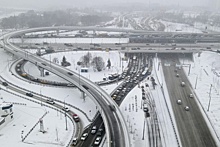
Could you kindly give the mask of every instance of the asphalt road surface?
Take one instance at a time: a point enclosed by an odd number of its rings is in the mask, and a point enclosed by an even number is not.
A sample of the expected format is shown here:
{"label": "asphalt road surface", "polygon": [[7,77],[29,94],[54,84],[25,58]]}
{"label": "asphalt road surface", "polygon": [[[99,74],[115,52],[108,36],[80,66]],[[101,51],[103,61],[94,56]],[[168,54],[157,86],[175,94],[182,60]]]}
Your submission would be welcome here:
{"label": "asphalt road surface", "polygon": [[[181,142],[183,147],[215,147],[217,146],[209,129],[198,106],[196,100],[195,102],[195,98],[189,98],[189,94],[192,93],[190,85],[188,80],[183,70],[184,69],[177,70],[177,72],[174,71],[176,67],[175,66],[176,63],[179,63],[178,58],[177,56],[167,55],[162,55],[161,58],[163,69],[164,74],[169,94],[172,106],[174,113],[177,126]],[[184,81],[186,85],[182,88],[181,84],[182,81]],[[189,106],[189,111],[187,111],[183,108],[186,106]],[[181,105],[177,104],[177,100],[181,100],[182,104]],[[179,77],[175,77],[177,73],[179,74]]]}

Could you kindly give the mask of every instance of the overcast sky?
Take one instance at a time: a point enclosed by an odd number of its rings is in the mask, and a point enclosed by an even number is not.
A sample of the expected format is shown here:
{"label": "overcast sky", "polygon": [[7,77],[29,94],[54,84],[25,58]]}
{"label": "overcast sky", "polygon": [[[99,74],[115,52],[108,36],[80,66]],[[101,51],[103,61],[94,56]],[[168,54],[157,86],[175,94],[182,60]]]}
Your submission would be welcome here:
{"label": "overcast sky", "polygon": [[196,6],[194,5],[203,6],[216,6],[219,0],[0,0],[1,7],[11,7],[30,8],[37,8],[54,7],[67,6],[71,7],[82,6],[80,7],[86,6],[103,5],[101,4],[107,5],[105,4],[122,3],[139,2],[148,4],[151,3],[159,3],[169,5],[167,4],[189,6]]}

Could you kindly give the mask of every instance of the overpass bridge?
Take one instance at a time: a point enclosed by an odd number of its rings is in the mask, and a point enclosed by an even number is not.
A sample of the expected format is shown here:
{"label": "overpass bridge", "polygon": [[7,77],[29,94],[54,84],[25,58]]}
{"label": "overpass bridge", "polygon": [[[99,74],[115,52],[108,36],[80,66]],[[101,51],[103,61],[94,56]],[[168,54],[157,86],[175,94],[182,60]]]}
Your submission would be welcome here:
{"label": "overpass bridge", "polygon": [[180,54],[189,54],[201,52],[201,50],[199,49],[179,50],[174,49],[176,50],[170,49],[141,49],[139,50],[121,50],[122,53],[165,53]]}

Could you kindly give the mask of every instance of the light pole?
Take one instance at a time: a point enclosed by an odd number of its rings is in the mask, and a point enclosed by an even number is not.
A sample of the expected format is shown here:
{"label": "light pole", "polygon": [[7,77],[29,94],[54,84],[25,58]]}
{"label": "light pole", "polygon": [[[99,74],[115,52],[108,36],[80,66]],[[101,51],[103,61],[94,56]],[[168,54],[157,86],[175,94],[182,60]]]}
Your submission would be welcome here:
{"label": "light pole", "polygon": [[198,77],[198,76],[197,74],[195,85],[195,89],[196,89]]}
{"label": "light pole", "polygon": [[142,140],[144,140],[145,128],[145,118],[144,120],[143,131]]}
{"label": "light pole", "polygon": [[207,111],[209,111],[211,100],[211,96],[212,84],[210,85],[209,98],[210,98],[209,101],[208,107]]}
{"label": "light pole", "polygon": [[69,95],[67,95],[64,99],[64,105],[65,117],[66,130],[68,130],[67,127],[67,122],[66,113],[65,100]]}
{"label": "light pole", "polygon": [[43,100],[42,95],[42,91],[41,91],[43,87],[44,89],[44,86],[40,88],[40,93],[41,99],[40,97],[41,103],[41,107],[42,105],[42,98]]}

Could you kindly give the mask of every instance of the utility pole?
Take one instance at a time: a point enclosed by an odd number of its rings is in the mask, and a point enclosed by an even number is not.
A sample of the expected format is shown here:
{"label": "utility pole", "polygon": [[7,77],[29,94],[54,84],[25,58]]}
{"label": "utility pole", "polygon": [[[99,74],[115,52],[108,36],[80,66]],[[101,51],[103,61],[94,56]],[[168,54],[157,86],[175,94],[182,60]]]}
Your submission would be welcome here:
{"label": "utility pole", "polygon": [[64,105],[65,117],[66,130],[68,130],[67,127],[67,119],[66,115],[67,117],[66,113],[65,100],[69,95],[67,95],[64,99]]}
{"label": "utility pole", "polygon": [[142,140],[144,140],[145,128],[145,120],[144,118],[144,122],[143,131]]}
{"label": "utility pole", "polygon": [[195,90],[197,86],[198,74],[196,78],[195,88]]}
{"label": "utility pole", "polygon": [[189,66],[188,76],[189,76],[191,68],[191,63]]}
{"label": "utility pole", "polygon": [[208,107],[207,111],[209,111],[211,100],[211,93],[212,85],[211,83],[209,94],[209,99],[210,97]]}

